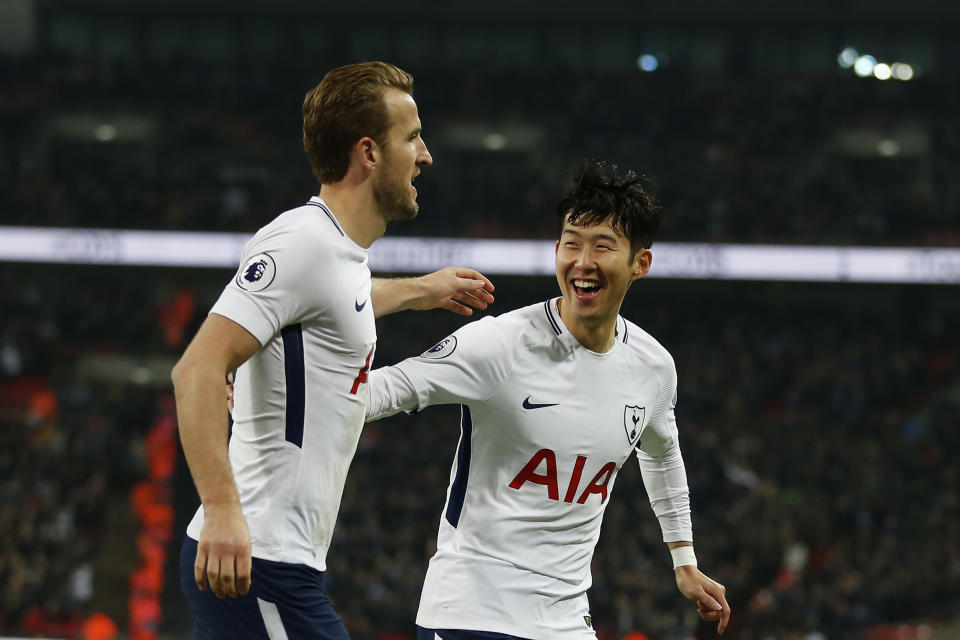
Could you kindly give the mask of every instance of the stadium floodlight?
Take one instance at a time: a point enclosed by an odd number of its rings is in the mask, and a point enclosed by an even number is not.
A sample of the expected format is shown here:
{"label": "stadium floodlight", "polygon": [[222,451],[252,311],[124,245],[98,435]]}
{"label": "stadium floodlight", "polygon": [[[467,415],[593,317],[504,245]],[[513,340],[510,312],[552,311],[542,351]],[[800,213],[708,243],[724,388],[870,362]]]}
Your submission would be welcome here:
{"label": "stadium floodlight", "polygon": [[858,51],[852,47],[846,47],[838,54],[837,59],[838,65],[842,68],[847,69],[851,68],[859,57]]}
{"label": "stadium floodlight", "polygon": [[93,131],[93,135],[96,140],[100,142],[110,142],[116,139],[118,134],[118,129],[114,124],[104,123],[95,127]]}
{"label": "stadium floodlight", "polygon": [[643,54],[637,58],[637,64],[640,69],[646,72],[651,72],[656,70],[659,66],[659,61],[656,55],[648,54]]}
{"label": "stadium floodlight", "polygon": [[909,64],[898,62],[896,62],[891,65],[891,73],[894,78],[903,81],[908,81],[914,78],[914,68]]}
{"label": "stadium floodlight", "polygon": [[508,141],[505,135],[495,132],[491,132],[484,137],[483,143],[485,148],[492,151],[499,151],[506,148]]}
{"label": "stadium floodlight", "polygon": [[874,77],[880,80],[887,80],[891,78],[891,67],[886,63],[882,63],[875,64],[873,71]]}
{"label": "stadium floodlight", "polygon": [[883,139],[877,143],[877,153],[884,157],[894,157],[900,154],[900,145],[896,140],[890,139]]}
{"label": "stadium floodlight", "polygon": [[854,72],[860,77],[868,77],[872,75],[877,64],[876,58],[871,55],[862,55],[854,62]]}

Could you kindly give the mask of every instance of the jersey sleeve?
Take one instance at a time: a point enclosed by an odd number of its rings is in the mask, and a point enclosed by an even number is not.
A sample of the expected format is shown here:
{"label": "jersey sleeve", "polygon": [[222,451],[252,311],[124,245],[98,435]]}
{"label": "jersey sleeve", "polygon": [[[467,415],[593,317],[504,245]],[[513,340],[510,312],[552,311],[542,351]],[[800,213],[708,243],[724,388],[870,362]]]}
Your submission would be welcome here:
{"label": "jersey sleeve", "polygon": [[394,366],[380,368],[372,371],[368,379],[367,421],[372,421],[401,411],[420,410],[432,405],[445,404],[467,404],[489,398],[500,388],[512,367],[513,346],[518,337],[495,318],[486,318],[466,325],[419,356],[409,358]]}
{"label": "jersey sleeve", "polygon": [[240,267],[211,309],[211,313],[222,315],[238,323],[246,329],[263,345],[285,327],[322,312],[329,306],[338,292],[339,282],[336,271],[336,260],[332,250],[319,236],[308,231],[288,228],[261,236],[255,236],[245,247]]}
{"label": "jersey sleeve", "polygon": [[672,359],[663,368],[661,389],[656,410],[642,437],[636,452],[644,483],[652,508],[659,521],[664,542],[693,541],[689,492],[683,459],[681,454],[674,410],[677,400],[676,372]]}

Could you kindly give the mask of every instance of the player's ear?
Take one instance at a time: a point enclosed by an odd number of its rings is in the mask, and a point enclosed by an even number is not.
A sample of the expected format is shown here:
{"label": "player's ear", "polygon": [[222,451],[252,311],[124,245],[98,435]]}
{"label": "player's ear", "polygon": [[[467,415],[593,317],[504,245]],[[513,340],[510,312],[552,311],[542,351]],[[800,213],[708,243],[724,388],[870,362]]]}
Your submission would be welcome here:
{"label": "player's ear", "polygon": [[649,272],[652,262],[652,252],[648,249],[642,249],[634,256],[633,265],[633,274],[631,278],[631,281],[644,277]]}
{"label": "player's ear", "polygon": [[359,162],[364,169],[369,171],[374,169],[379,159],[379,148],[376,142],[372,138],[365,136],[358,141],[354,146],[354,156]]}

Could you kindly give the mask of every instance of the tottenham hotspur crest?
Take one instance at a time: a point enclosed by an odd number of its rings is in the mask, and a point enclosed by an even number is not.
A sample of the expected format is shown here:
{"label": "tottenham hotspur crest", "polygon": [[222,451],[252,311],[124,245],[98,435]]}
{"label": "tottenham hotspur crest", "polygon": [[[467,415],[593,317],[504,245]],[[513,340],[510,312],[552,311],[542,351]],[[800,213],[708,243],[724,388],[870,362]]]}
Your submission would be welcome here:
{"label": "tottenham hotspur crest", "polygon": [[640,407],[633,405],[626,405],[624,411],[624,429],[630,445],[636,445],[643,427],[645,415],[645,407]]}

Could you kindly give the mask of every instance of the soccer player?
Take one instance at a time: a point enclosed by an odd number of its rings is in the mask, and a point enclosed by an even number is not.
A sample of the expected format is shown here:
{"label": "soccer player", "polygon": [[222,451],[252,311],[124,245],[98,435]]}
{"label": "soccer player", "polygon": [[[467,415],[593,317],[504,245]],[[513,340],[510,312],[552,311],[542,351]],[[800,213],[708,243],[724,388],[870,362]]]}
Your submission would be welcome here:
{"label": "soccer player", "polygon": [[577,171],[573,188],[559,203],[560,240],[556,243],[556,274],[562,295],[512,312],[470,323],[421,355],[370,373],[368,420],[438,404],[461,403],[461,437],[452,469],[435,551],[426,574],[417,619],[419,640],[476,640],[492,638],[551,640],[595,638],[586,593],[591,584],[590,564],[605,509],[619,471],[632,454],[637,456],[647,492],[673,559],[677,586],[683,595],[697,602],[699,615],[725,629],[731,612],[722,586],[696,569],[687,483],[674,415],[677,390],[676,368],[670,354],[640,327],[617,315],[630,284],[648,273],[652,258],[650,248],[661,215],[636,174],[593,162]]}
{"label": "soccer player", "polygon": [[[345,481],[364,420],[368,371],[373,360],[376,338],[374,317],[404,309],[444,308],[466,315],[492,301],[492,284],[475,270],[450,268],[416,279],[371,280],[366,249],[383,234],[389,221],[414,218],[418,210],[413,180],[432,160],[424,142],[410,75],[392,65],[376,62],[345,66],[329,72],[304,98],[303,142],[320,187],[319,196],[275,218],[246,243],[240,266],[173,371],[180,432],[186,457],[202,503],[188,528],[181,557],[181,584],[192,611],[195,638],[272,638],[340,640],[349,636],[325,594],[323,572]],[[234,425],[228,448],[226,415],[223,409],[224,375],[235,370]]]}

